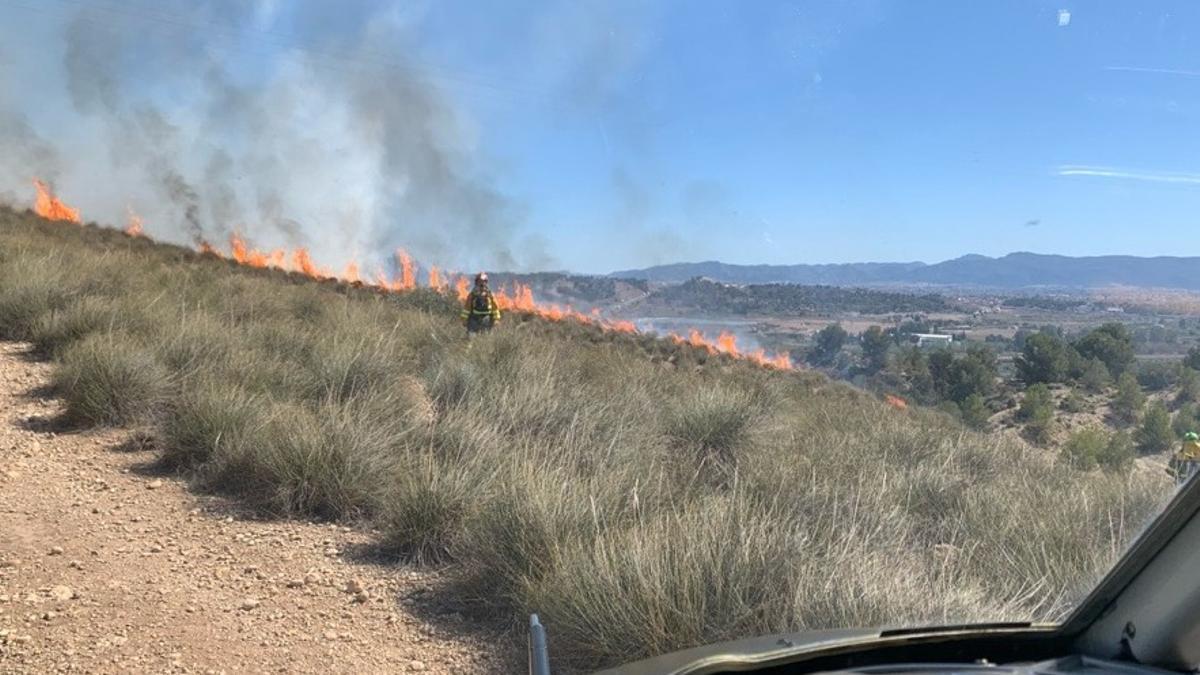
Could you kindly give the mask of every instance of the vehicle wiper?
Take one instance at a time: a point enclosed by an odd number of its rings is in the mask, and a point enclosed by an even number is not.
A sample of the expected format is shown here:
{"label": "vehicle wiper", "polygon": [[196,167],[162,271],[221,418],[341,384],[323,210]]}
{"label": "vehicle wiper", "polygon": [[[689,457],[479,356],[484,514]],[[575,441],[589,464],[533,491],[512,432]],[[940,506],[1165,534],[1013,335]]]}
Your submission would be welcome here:
{"label": "vehicle wiper", "polygon": [[550,675],[550,670],[546,632],[536,613],[530,615],[529,640],[528,646],[529,658],[529,675]]}

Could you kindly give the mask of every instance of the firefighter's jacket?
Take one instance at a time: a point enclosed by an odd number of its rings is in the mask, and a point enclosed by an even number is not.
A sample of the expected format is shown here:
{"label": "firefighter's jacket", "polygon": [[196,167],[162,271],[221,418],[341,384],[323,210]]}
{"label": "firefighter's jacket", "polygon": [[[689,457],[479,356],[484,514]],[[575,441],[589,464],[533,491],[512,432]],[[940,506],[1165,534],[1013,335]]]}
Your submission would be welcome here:
{"label": "firefighter's jacket", "polygon": [[477,320],[489,317],[493,323],[498,322],[501,317],[500,310],[492,293],[486,290],[473,289],[466,297],[459,317],[465,322],[473,318]]}

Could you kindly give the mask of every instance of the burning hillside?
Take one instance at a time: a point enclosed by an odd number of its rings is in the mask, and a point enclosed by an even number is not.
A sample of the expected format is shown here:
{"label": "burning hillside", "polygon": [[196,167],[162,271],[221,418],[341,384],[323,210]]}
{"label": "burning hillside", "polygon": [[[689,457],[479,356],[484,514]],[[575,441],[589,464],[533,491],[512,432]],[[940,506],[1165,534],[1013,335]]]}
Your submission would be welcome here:
{"label": "burning hillside", "polygon": [[[394,252],[396,274],[390,277],[383,269],[376,269],[370,281],[363,280],[358,262],[349,262],[341,273],[317,264],[307,248],[259,250],[236,232],[229,236],[228,252],[202,239],[196,245],[196,251],[254,268],[271,269],[300,274],[316,280],[333,280],[395,293],[411,291],[420,286],[447,293],[452,285],[459,301],[466,300],[470,285],[468,277],[461,273],[449,273],[431,265],[425,273],[425,283],[418,282],[421,270],[410,254],[402,248]],[[496,302],[503,311],[529,314],[551,321],[573,321],[620,333],[637,333],[633,322],[602,317],[596,309],[587,314],[570,307],[536,301],[528,284],[513,281],[506,287],[502,286],[494,291]],[[738,347],[736,335],[723,331],[712,339],[697,329],[691,329],[684,335],[669,333],[668,338],[678,344],[687,344],[704,350],[713,355],[722,354],[772,368],[789,369],[794,366],[786,353],[770,355],[762,349],[743,351]],[[49,220],[82,223],[79,212],[58,199],[44,182],[34,179],[37,192],[34,208],[36,214]],[[130,207],[128,223],[123,231],[130,236],[145,236],[142,220]]]}

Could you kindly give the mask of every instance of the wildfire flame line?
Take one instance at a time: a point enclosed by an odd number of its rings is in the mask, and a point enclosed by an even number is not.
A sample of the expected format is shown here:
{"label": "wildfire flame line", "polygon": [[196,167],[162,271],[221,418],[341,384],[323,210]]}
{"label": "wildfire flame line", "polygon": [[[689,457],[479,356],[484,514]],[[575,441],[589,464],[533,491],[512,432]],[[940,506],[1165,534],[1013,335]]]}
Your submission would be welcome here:
{"label": "wildfire flame line", "polygon": [[[205,240],[197,243],[198,252],[230,260],[249,267],[277,269],[300,274],[317,280],[332,279],[393,292],[411,291],[417,287],[417,265],[404,249],[397,249],[394,256],[400,275],[390,280],[382,270],[376,271],[373,281],[363,281],[357,263],[351,261],[340,275],[316,264],[306,248],[296,248],[289,254],[286,250],[261,251],[251,247],[239,234],[230,235],[228,256]],[[531,287],[514,281],[508,289],[498,288],[492,293],[502,311],[527,313],[552,321],[571,320],[620,333],[638,333],[636,327],[631,321],[603,319],[596,308],[586,314],[570,307],[535,302]],[[761,349],[746,352],[738,348],[735,334],[723,331],[713,340],[693,328],[686,338],[671,332],[667,338],[678,344],[687,344],[704,350],[710,354],[723,354],[769,368],[790,369],[794,366],[785,352],[771,356]],[[49,220],[82,223],[79,212],[60,201],[41,180],[33,179],[37,193],[34,210],[40,216]],[[441,292],[450,286],[446,273],[432,265],[428,272],[428,287]],[[128,208],[129,221],[123,232],[132,236],[143,236],[142,219]],[[466,276],[459,274],[453,280],[454,293],[463,302],[469,294],[470,282]]]}
{"label": "wildfire flame line", "polygon": [[55,221],[63,221],[77,223],[82,223],[79,211],[66,205],[57,198],[45,183],[36,178],[32,180],[37,192],[34,207],[35,213],[45,219]]}

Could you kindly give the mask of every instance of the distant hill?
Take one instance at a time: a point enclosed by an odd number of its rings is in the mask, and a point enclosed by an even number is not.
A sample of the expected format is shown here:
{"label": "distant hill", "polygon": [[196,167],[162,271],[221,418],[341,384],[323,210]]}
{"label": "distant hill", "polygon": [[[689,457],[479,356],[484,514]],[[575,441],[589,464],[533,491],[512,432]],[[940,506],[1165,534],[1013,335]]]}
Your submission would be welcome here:
{"label": "distant hill", "polygon": [[696,277],[683,283],[663,286],[627,307],[627,311],[653,312],[662,315],[682,315],[715,314],[750,315],[759,314],[800,316],[835,310],[871,314],[945,311],[953,307],[943,296],[935,294],[920,295],[859,288],[846,288],[827,285],[771,284],[730,285]]}
{"label": "distant hill", "polygon": [[1019,252],[996,258],[978,255],[969,255],[935,264],[915,263],[875,263],[772,265],[739,265],[716,262],[680,263],[616,272],[610,276],[656,282],[681,282],[700,276],[727,283],[746,284],[790,283],[795,284],[859,285],[914,284],[956,285],[1011,289],[1035,286],[1045,287],[1090,288],[1114,285],[1200,290],[1200,257],[1151,257],[1115,256],[1076,257]]}

